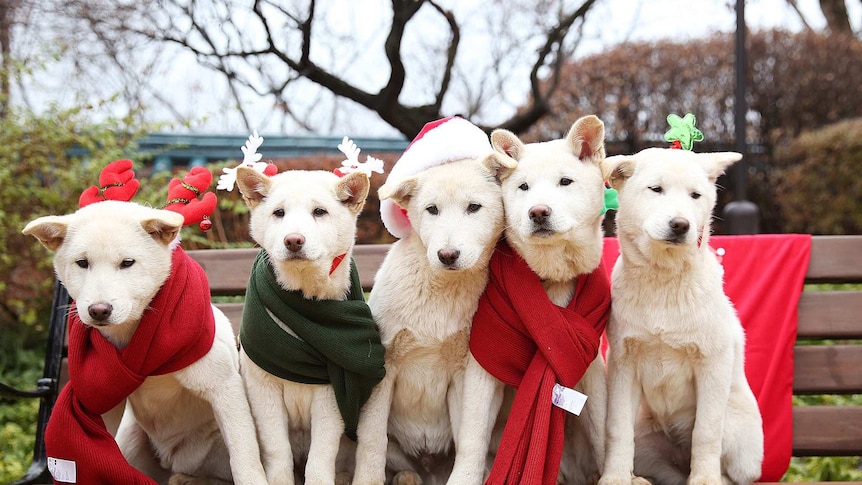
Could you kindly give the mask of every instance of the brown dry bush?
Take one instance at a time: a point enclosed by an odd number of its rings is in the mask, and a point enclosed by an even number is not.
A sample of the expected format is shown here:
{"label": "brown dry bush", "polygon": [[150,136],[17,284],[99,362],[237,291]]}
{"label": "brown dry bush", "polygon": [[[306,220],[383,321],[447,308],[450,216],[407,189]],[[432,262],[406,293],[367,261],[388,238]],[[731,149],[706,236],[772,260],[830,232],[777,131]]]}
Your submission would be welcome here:
{"label": "brown dry bush", "polygon": [[[526,140],[561,138],[577,116],[593,112],[606,123],[609,154],[632,153],[649,146],[665,146],[663,135],[667,128],[665,119],[668,113],[694,113],[708,143],[698,144],[694,150],[734,149],[734,43],[732,34],[721,34],[681,43],[669,41],[622,44],[601,53],[571,62],[564,68],[563,81],[552,102],[555,115],[546,117],[525,135]],[[785,225],[778,198],[786,195],[775,192],[777,171],[773,161],[776,149],[788,143],[804,130],[815,129],[838,121],[862,116],[862,41],[853,37],[812,33],[793,33],[777,30],[754,33],[749,36],[747,84],[748,121],[747,142],[751,148],[748,157],[748,198],[760,207],[762,232],[779,232],[808,229]],[[719,182],[729,188],[722,193],[718,210],[735,196],[730,181],[725,178]]]}
{"label": "brown dry bush", "polygon": [[862,179],[859,175],[858,169],[862,160],[862,118],[834,124],[821,129],[803,133],[791,143],[777,152],[776,196],[789,231],[809,232],[816,234],[862,234]]}

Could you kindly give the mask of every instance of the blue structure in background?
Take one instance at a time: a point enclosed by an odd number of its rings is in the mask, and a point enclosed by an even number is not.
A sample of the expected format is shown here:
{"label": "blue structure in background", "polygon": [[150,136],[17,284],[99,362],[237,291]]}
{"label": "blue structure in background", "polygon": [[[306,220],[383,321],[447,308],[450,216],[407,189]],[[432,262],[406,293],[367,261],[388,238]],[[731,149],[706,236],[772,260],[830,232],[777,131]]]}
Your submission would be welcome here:
{"label": "blue structure in background", "polygon": [[[152,173],[171,170],[176,167],[186,167],[203,166],[209,163],[231,160],[240,160],[242,156],[241,148],[245,143],[247,136],[241,135],[201,135],[163,134],[149,134],[138,140],[139,152],[152,157]],[[279,159],[318,155],[331,155],[340,153],[336,146],[342,142],[342,137],[326,136],[268,136],[264,134],[264,145],[260,150],[266,159]],[[409,140],[394,138],[354,138],[353,141],[362,149],[363,153],[402,153],[408,144]]]}

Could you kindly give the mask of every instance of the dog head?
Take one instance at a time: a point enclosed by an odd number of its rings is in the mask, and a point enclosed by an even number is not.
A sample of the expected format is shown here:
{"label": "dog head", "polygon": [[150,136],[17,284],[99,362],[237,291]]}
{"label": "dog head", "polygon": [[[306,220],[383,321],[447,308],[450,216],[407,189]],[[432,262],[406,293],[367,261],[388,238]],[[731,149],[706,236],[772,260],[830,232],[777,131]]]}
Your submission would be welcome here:
{"label": "dog head", "polygon": [[[578,274],[591,272],[599,263],[601,252],[601,227],[604,190],[599,162],[604,159],[604,125],[596,116],[587,116],[579,119],[573,124],[565,138],[541,143],[524,144],[513,134],[504,130],[496,130],[490,135],[494,149],[505,156],[517,160],[518,166],[503,183],[503,195],[506,214],[506,238],[537,274],[546,279],[561,280],[573,278]],[[570,262],[575,261],[572,265],[561,265],[560,256]]]}
{"label": "dog head", "polygon": [[109,327],[137,324],[148,305],[170,274],[172,253],[177,236],[183,224],[183,216],[175,212],[150,208],[129,202],[104,201],[86,206],[71,214],[60,216],[45,216],[32,221],[23,229],[23,233],[34,236],[46,247],[55,252],[53,261],[56,273],[76,303],[82,323],[110,332]]}
{"label": "dog head", "polygon": [[650,148],[633,155],[608,157],[602,164],[603,174],[619,192],[619,208],[616,218],[618,237],[634,243],[645,254],[651,249],[665,249],[675,247],[695,247],[708,238],[712,211],[716,201],[716,179],[731,165],[742,158],[741,154],[732,152],[700,153],[676,149]]}
{"label": "dog head", "polygon": [[267,251],[280,282],[288,289],[299,290],[310,279],[301,276],[304,271],[314,275],[329,274],[334,259],[350,252],[355,240],[357,218],[365,203],[370,185],[368,176],[361,172],[355,172],[339,177],[331,172],[294,170],[280,173],[271,177],[247,167],[237,169],[237,184],[244,200],[250,209],[250,236]]}
{"label": "dog head", "polygon": [[406,209],[413,231],[409,237],[416,237],[425,248],[427,259],[432,268],[444,270],[469,270],[487,263],[503,229],[504,217],[500,184],[517,164],[513,159],[493,153],[482,159],[466,159],[447,163],[429,168],[414,176],[399,181],[387,182],[378,190],[381,201],[390,198],[399,206]]}

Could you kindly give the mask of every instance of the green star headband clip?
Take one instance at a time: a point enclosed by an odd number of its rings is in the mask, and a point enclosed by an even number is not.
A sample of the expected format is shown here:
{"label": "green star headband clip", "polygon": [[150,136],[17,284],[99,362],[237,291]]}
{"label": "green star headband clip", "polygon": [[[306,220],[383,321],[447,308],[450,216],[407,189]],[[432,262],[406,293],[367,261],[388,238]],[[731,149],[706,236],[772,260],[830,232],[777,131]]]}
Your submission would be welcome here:
{"label": "green star headband clip", "polygon": [[694,142],[701,142],[704,138],[703,133],[695,127],[696,119],[693,114],[689,113],[681,118],[675,114],[668,115],[667,121],[671,128],[664,135],[666,141],[671,142],[671,148],[678,149],[682,149],[691,151]]}

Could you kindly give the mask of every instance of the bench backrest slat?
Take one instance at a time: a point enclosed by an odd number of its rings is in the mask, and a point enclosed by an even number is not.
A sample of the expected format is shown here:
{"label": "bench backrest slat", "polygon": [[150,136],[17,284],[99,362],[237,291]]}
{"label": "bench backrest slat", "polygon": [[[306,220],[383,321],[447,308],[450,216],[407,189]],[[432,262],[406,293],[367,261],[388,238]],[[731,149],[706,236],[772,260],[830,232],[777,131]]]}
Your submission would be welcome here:
{"label": "bench backrest slat", "polygon": [[814,236],[809,267],[806,277],[806,283],[826,283],[830,282],[839,283],[862,283],[862,236]]}

